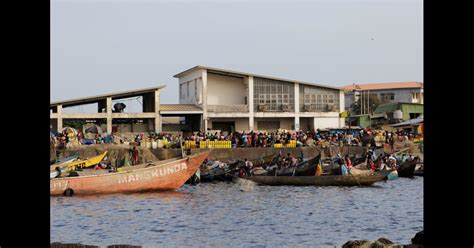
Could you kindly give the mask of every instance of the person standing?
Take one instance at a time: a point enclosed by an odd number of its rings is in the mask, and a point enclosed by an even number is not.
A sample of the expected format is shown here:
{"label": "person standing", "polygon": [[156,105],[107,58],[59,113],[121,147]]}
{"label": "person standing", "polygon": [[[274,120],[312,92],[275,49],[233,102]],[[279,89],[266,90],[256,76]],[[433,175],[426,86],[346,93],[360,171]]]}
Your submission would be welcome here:
{"label": "person standing", "polygon": [[138,149],[136,149],[135,145],[133,148],[132,163],[132,165],[137,165],[138,163],[138,158],[139,152],[138,154]]}

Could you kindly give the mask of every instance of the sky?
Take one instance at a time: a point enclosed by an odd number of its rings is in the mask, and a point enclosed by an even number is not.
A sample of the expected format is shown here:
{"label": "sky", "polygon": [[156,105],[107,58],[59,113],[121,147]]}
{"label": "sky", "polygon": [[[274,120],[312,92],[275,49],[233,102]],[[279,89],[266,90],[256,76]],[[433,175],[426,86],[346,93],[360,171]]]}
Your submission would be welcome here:
{"label": "sky", "polygon": [[423,81],[423,2],[419,0],[314,0],[289,0],[246,0],[210,1],[184,0],[51,0],[51,63],[51,101],[55,101],[155,86],[166,85],[161,94],[161,103],[179,103],[178,79],[172,76],[196,65],[201,65],[334,86],[358,83]]}

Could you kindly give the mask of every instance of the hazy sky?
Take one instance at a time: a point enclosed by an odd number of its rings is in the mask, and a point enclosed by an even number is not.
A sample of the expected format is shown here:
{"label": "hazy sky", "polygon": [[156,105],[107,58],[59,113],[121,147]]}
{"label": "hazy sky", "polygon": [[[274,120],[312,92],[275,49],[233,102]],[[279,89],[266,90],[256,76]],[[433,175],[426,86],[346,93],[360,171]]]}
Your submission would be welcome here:
{"label": "hazy sky", "polygon": [[225,1],[172,1],[132,0],[128,1],[58,0],[51,2],[51,101],[73,98],[161,85],[167,85],[161,95],[161,103],[179,103],[178,80],[172,76],[195,65],[202,65],[337,86],[355,83],[417,81],[423,81],[423,2],[418,0],[399,0],[359,1],[342,0],[310,1],[245,1],[241,0]]}

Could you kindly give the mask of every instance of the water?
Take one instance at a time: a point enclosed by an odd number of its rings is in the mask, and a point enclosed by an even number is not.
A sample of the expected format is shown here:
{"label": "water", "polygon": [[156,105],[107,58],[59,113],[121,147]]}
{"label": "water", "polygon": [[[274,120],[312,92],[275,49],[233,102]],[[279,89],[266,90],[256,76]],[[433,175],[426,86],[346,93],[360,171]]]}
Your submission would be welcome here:
{"label": "water", "polygon": [[304,187],[282,186],[278,187],[262,186],[254,187],[252,191],[243,191],[235,184],[223,182],[219,183],[202,183],[196,186],[186,185],[177,191],[171,192],[74,197],[51,197],[51,242],[78,243],[105,246],[113,244],[141,245],[145,247],[275,247],[302,247],[339,247],[348,240],[359,239],[373,240],[384,237],[398,244],[409,244],[415,233],[423,229],[423,176],[412,179],[401,178],[391,181],[377,183],[372,187]]}

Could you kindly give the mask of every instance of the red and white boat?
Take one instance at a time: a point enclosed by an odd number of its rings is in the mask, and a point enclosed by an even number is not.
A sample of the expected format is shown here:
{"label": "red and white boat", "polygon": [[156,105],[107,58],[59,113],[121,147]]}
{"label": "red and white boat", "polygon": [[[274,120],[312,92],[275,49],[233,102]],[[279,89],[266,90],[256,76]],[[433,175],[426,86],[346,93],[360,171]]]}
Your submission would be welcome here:
{"label": "red and white boat", "polygon": [[182,158],[177,158],[145,164],[123,168],[121,171],[117,172],[71,177],[63,177],[55,178],[50,180],[50,196],[73,195],[109,194],[112,193],[127,193],[151,191],[176,190],[182,186],[196,171],[202,163],[209,155],[208,151]]}

